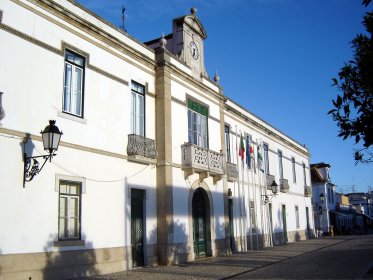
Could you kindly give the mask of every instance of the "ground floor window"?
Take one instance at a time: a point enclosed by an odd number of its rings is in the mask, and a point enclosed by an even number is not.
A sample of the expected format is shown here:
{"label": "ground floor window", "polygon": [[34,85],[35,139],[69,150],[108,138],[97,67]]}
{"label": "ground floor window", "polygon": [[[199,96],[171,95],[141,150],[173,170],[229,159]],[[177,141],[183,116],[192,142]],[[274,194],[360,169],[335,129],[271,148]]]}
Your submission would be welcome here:
{"label": "ground floor window", "polygon": [[254,201],[250,201],[250,214],[251,224],[252,232],[256,232],[256,221],[255,206]]}
{"label": "ground floor window", "polygon": [[81,214],[80,216],[81,208],[81,182],[60,181],[59,188],[59,225],[58,234],[59,240],[79,240],[81,237]]}
{"label": "ground floor window", "polygon": [[299,212],[299,207],[297,206],[295,206],[295,212],[296,224],[296,228],[299,228],[300,227]]}

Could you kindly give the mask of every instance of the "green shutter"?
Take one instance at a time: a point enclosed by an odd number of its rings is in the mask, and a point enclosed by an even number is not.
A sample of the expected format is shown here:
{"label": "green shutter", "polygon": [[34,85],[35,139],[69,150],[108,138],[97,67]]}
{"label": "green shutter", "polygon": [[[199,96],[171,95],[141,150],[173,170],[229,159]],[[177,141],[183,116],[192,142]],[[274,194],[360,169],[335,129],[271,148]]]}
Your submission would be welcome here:
{"label": "green shutter", "polygon": [[208,117],[208,111],[207,107],[204,106],[190,99],[188,101],[188,108],[198,113],[207,117]]}

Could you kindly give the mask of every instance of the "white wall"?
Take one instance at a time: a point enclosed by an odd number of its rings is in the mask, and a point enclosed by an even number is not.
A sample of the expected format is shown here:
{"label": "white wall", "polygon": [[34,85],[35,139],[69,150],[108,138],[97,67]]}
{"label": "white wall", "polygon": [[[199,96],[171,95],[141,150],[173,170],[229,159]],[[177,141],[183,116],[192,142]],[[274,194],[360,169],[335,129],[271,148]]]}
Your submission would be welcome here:
{"label": "white wall", "polygon": [[[128,162],[126,158],[127,139],[130,132],[130,84],[132,80],[148,85],[149,92],[154,94],[154,69],[148,65],[139,69],[140,61],[135,62],[127,53],[117,51],[104,42],[37,7],[28,1],[24,1],[25,8],[10,1],[1,1],[0,8],[3,12],[3,23],[12,27],[51,47],[61,50],[62,41],[89,54],[89,64],[129,82],[128,86],[85,67],[84,118],[80,119],[61,113],[62,109],[64,57],[38,45],[3,30],[0,31],[0,41],[7,43],[0,45],[0,88],[3,93],[3,103],[7,115],[2,121],[2,130],[0,134],[0,154],[8,159],[0,162],[0,168],[4,173],[0,178],[0,229],[0,248],[2,254],[38,252],[60,250],[130,246],[130,188],[138,188],[146,190],[146,218],[147,244],[156,244],[156,201],[155,197],[156,171],[154,166]],[[82,237],[86,242],[85,246],[56,248],[52,243],[58,239],[58,185],[55,178],[69,178],[73,180],[83,180],[85,187],[81,199],[81,229]],[[63,131],[60,148],[51,162],[47,162],[41,173],[23,187],[23,154],[20,135],[30,133],[35,138],[48,123],[48,119],[56,119],[56,125]],[[155,140],[155,101],[153,96],[146,96],[146,136]],[[44,154],[41,142],[35,139],[26,146],[35,145],[31,152],[33,156]],[[146,58],[154,58],[154,54],[139,44],[131,42]],[[91,16],[71,5],[67,1],[63,2],[87,19],[93,20]],[[127,42],[129,38],[121,38]]]}

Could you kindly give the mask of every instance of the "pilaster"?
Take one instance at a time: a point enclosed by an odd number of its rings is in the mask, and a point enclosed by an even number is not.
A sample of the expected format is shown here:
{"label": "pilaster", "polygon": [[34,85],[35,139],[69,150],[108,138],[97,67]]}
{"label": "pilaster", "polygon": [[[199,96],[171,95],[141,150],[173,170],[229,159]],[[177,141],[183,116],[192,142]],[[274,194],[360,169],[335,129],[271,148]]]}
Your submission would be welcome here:
{"label": "pilaster", "polygon": [[158,153],[157,176],[157,220],[158,260],[160,265],[167,265],[171,263],[168,252],[170,247],[173,243],[173,199],[172,176],[172,132],[171,109],[171,79],[169,63],[170,57],[165,49],[160,48],[156,50],[156,86],[155,90],[156,100],[156,144]]}

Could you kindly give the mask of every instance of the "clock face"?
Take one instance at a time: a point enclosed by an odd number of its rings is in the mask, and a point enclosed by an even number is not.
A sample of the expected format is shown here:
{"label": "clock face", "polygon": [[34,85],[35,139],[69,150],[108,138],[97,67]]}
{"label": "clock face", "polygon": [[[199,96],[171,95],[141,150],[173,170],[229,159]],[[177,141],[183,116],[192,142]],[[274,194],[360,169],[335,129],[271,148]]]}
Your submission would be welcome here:
{"label": "clock face", "polygon": [[192,56],[195,60],[198,59],[199,55],[198,47],[197,46],[195,43],[195,42],[192,41],[190,44],[190,51]]}

